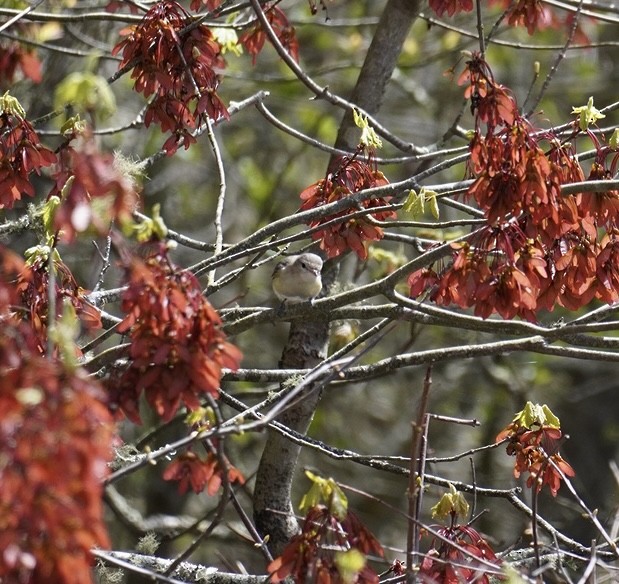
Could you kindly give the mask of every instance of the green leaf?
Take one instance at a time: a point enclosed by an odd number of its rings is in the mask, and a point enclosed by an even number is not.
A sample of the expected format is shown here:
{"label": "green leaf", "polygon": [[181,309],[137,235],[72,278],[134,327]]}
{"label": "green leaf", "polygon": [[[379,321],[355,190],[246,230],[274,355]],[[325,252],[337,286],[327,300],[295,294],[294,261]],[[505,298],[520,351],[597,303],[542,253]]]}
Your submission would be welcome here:
{"label": "green leaf", "polygon": [[329,509],[332,514],[341,521],[345,519],[348,513],[348,503],[347,498],[339,486],[335,482],[333,479],[328,479],[331,490],[331,495],[329,503]]}
{"label": "green leaf", "polygon": [[558,429],[560,428],[560,420],[550,409],[546,404],[540,405],[528,401],[523,409],[517,413],[513,420],[515,422],[520,426],[530,429],[537,427],[546,426]]}
{"label": "green leaf", "polygon": [[20,103],[16,98],[11,96],[7,90],[0,98],[0,111],[9,114],[14,115],[23,119],[26,117],[26,113]]}
{"label": "green leaf", "polygon": [[405,201],[402,209],[406,213],[412,216],[413,219],[416,219],[423,215],[425,207],[425,198],[422,193],[418,194],[415,190],[411,189]]}
{"label": "green leaf", "polygon": [[335,553],[334,561],[340,576],[343,583],[348,584],[355,582],[360,571],[365,567],[366,561],[366,556],[358,550],[353,548],[346,551],[339,551]]}
{"label": "green leaf", "polygon": [[520,412],[518,412],[514,418],[514,422],[517,422],[520,427],[531,428],[535,424],[541,425],[541,421],[540,418],[544,415],[540,405],[528,401]]}
{"label": "green leaf", "polygon": [[74,371],[78,365],[76,349],[76,341],[80,332],[80,322],[78,318],[74,307],[69,299],[64,299],[62,316],[58,319],[49,327],[48,332],[49,337],[59,350],[61,361],[69,371]]}
{"label": "green leaf", "polygon": [[80,118],[79,114],[78,114],[67,119],[61,126],[60,131],[63,136],[80,135],[84,133],[88,124]]}
{"label": "green leaf", "polygon": [[215,27],[210,29],[215,39],[221,47],[221,53],[231,52],[236,56],[242,55],[243,51],[243,47],[238,41],[238,36],[235,30],[232,28]]}
{"label": "green leaf", "polygon": [[163,220],[160,214],[160,204],[154,204],[152,211],[152,218],[146,218],[140,223],[135,223],[129,226],[135,235],[137,240],[142,243],[152,240],[152,239],[163,240],[167,237],[168,229]]}
{"label": "green leaf", "polygon": [[394,251],[385,249],[379,246],[370,245],[368,248],[368,260],[373,260],[370,266],[372,276],[375,280],[381,278],[389,274],[406,263],[408,259],[402,251]]}
{"label": "green leaf", "polygon": [[436,505],[431,508],[432,517],[442,519],[452,515],[463,517],[466,517],[469,513],[469,506],[462,493],[458,492],[452,484],[450,484],[450,492],[443,495]]}
{"label": "green leaf", "polygon": [[206,407],[200,407],[195,410],[190,410],[185,418],[185,424],[196,428],[201,431],[213,426],[216,424],[216,417],[212,408],[210,406]]}
{"label": "green leaf", "polygon": [[320,504],[323,500],[321,487],[318,483],[313,483],[308,491],[304,495],[299,506],[301,512],[305,514],[312,508]]}
{"label": "green leaf", "polygon": [[615,129],[609,140],[609,145],[612,149],[616,150],[619,149],[619,128],[615,128]]}
{"label": "green leaf", "polygon": [[[41,209],[41,215],[45,232],[48,237],[54,233],[54,219],[56,211],[61,203],[61,198],[57,196],[51,196],[44,204]],[[71,175],[66,182],[62,189],[62,197],[64,198],[70,189],[75,177]]]}
{"label": "green leaf", "polygon": [[426,189],[423,186],[418,194],[415,190],[410,190],[407,198],[403,205],[403,211],[412,216],[413,219],[417,219],[424,215],[426,202],[428,205],[431,213],[434,218],[438,220],[440,215],[437,197],[437,193],[434,191]]}
{"label": "green leaf", "polygon": [[450,486],[452,500],[452,504],[455,512],[457,516],[464,517],[468,516],[470,507],[463,494],[455,489],[455,488],[451,483]]}
{"label": "green leaf", "polygon": [[571,114],[579,114],[579,127],[583,132],[587,130],[590,125],[595,123],[600,119],[607,117],[599,111],[593,104],[593,97],[589,97],[587,106],[573,107]]}
{"label": "green leaf", "polygon": [[330,513],[340,520],[344,519],[348,512],[348,504],[346,496],[337,484],[331,477],[327,479],[314,474],[310,471],[306,470],[305,475],[312,481],[312,485],[303,497],[300,504],[300,508],[303,513],[307,513],[311,508],[324,503],[328,508]]}
{"label": "green leaf", "polygon": [[96,112],[100,119],[109,118],[116,110],[116,103],[115,96],[105,78],[90,72],[74,72],[67,76],[56,88],[54,99],[54,107],[61,110],[68,102],[79,110],[87,112]]}
{"label": "green leaf", "polygon": [[428,189],[427,191],[424,191],[425,197],[430,209],[432,216],[437,220],[439,219],[440,213],[438,204],[437,193]]}
{"label": "green leaf", "polygon": [[49,245],[38,245],[26,249],[24,253],[25,259],[25,263],[29,268],[40,261],[43,263],[48,263],[50,254],[52,252],[54,261],[60,260],[60,255],[57,249],[53,248]]}
{"label": "green leaf", "polygon": [[554,414],[546,404],[542,404],[542,409],[545,415],[545,420],[544,425],[552,427],[558,429],[560,428],[560,421],[558,417]]}
{"label": "green leaf", "polygon": [[2,3],[2,7],[4,8],[16,10],[22,10],[28,7],[28,3],[24,0],[4,0]]}
{"label": "green leaf", "polygon": [[355,109],[353,109],[353,118],[355,123],[362,131],[360,143],[367,148],[372,149],[378,149],[382,147],[382,142],[374,130],[369,124],[367,117],[363,115]]}

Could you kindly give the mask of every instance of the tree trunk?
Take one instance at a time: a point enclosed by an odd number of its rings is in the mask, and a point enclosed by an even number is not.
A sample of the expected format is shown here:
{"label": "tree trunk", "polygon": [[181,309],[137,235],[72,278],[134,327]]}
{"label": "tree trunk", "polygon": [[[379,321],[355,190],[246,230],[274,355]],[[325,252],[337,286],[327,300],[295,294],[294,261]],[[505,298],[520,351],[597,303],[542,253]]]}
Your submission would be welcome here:
{"label": "tree trunk", "polygon": [[[257,527],[261,534],[269,537],[269,548],[274,555],[279,555],[292,536],[300,531],[291,500],[291,488],[300,447],[273,430],[268,430],[267,439],[256,477],[254,495],[254,515]],[[379,110],[388,81],[391,77],[403,44],[419,7],[419,0],[389,0],[386,5],[350,100],[372,115]],[[312,368],[326,357],[329,337],[329,321],[304,320],[292,322],[287,344],[283,352],[280,365],[284,368]],[[306,433],[320,398],[321,391],[310,387],[301,399],[279,416],[277,421],[300,433]],[[356,146],[359,134],[350,111],[342,119],[335,146],[339,148],[352,149]],[[337,276],[338,266],[336,262],[329,262],[323,272],[323,294],[328,294],[331,284]]]}

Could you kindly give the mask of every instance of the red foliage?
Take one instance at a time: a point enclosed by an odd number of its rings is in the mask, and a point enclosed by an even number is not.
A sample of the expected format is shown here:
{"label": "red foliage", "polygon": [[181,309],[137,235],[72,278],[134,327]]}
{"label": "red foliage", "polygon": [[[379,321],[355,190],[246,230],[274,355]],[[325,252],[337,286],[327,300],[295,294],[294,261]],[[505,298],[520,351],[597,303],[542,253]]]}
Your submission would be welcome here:
{"label": "red foliage", "polygon": [[[410,294],[411,297],[416,298],[425,294],[428,293],[432,296],[434,300],[438,302],[438,297],[435,293],[436,289],[440,282],[440,278],[432,268],[425,267],[412,273],[409,277],[408,282]],[[449,304],[449,302],[439,302],[442,304]]]}
{"label": "red foliage", "polygon": [[496,443],[508,439],[507,454],[516,456],[516,461],[514,467],[514,475],[517,479],[523,472],[529,473],[527,480],[527,487],[531,488],[535,487],[538,493],[547,484],[553,497],[556,496],[561,484],[562,477],[555,467],[555,464],[566,477],[574,477],[575,473],[571,466],[564,460],[558,452],[559,447],[563,439],[563,432],[558,428],[547,426],[543,426],[537,429],[529,429],[514,421],[497,435]]}
{"label": "red foliage", "polygon": [[499,567],[501,563],[489,545],[473,527],[460,525],[454,525],[449,527],[435,526],[436,531],[442,538],[435,537],[432,541],[431,548],[422,561],[420,569],[420,575],[421,581],[439,584],[461,584],[471,582],[483,584],[489,584],[488,567],[475,559],[483,560]]}
{"label": "red foliage", "polygon": [[106,12],[114,13],[117,11],[125,9],[126,10],[128,9],[131,14],[137,14],[139,11],[139,7],[133,3],[127,2],[123,0],[109,0],[105,7]]}
{"label": "red foliage", "polygon": [[526,26],[527,32],[531,35],[537,30],[541,30],[548,26],[550,19],[549,11],[544,6],[541,0],[518,0],[510,10],[508,18],[508,24],[512,26]]}
{"label": "red foliage", "polygon": [[[283,46],[293,59],[298,62],[299,58],[299,47],[295,29],[290,23],[285,13],[278,7],[265,4],[263,8],[265,15],[275,34]],[[264,46],[267,36],[260,22],[256,21],[240,36],[239,41],[245,48],[252,57],[252,63],[255,64],[258,56]]]}
{"label": "red foliage", "polygon": [[113,400],[132,421],[140,423],[139,398],[143,391],[148,402],[164,421],[170,421],[183,402],[191,411],[199,407],[201,395],[207,393],[218,396],[222,368],[238,369],[242,353],[233,345],[226,342],[219,316],[203,295],[197,278],[187,271],[177,269],[168,258],[166,250],[161,248],[144,261],[135,259],[128,268],[128,286],[122,297],[122,308],[127,314],[118,328],[118,332],[128,332],[131,340],[129,352],[130,362],[126,369],[117,373],[108,381]]}
{"label": "red foliage", "polygon": [[[335,561],[335,552],[341,550],[356,549],[365,555],[374,554],[383,557],[383,551],[381,545],[360,521],[349,511],[344,519],[340,520],[329,512],[328,508],[322,505],[316,505],[308,511],[300,534],[292,538],[281,555],[270,563],[268,567],[271,582],[277,583],[290,576],[297,582],[314,582],[322,584],[344,584],[352,581],[343,579],[339,573]],[[366,564],[352,582],[356,584],[378,584],[379,580],[378,575]]]}
{"label": "red foliage", "polygon": [[4,111],[0,115],[0,208],[12,208],[15,202],[21,199],[23,193],[33,197],[35,192],[29,178],[31,171],[40,174],[42,168],[51,166],[56,160],[55,153],[41,145],[40,141],[32,125],[17,114]]}
{"label": "red foliage", "polygon": [[468,244],[455,244],[452,264],[437,273],[429,267],[412,273],[408,280],[411,296],[417,296],[425,291],[429,291],[429,299],[440,305],[455,304],[463,308],[474,306],[476,316],[486,318],[495,312],[508,319],[518,316],[535,321],[536,298],[547,275],[545,259],[538,248],[530,242],[523,241],[523,235],[517,225],[500,225],[494,228],[486,228],[480,232],[474,248]]}
{"label": "red foliage", "polygon": [[458,85],[469,84],[464,93],[465,98],[471,99],[471,111],[477,115],[476,121],[485,122],[490,129],[502,124],[511,125],[518,115],[517,105],[514,98],[506,88],[495,81],[490,67],[479,53],[473,52],[463,71],[457,81]]}
{"label": "red foliage", "polygon": [[[27,320],[38,340],[38,348],[41,353],[46,352],[47,332],[49,324],[49,300],[51,293],[49,286],[49,262],[46,256],[41,256],[20,272],[16,284],[19,306],[23,309],[16,315],[18,319]],[[70,270],[60,259],[56,259],[54,263],[55,275],[55,291],[56,319],[62,315],[64,302],[69,301],[83,324],[90,329],[97,329],[102,327],[99,311],[85,299],[85,290],[79,286]]]}
{"label": "red foliage", "polygon": [[190,450],[177,457],[175,461],[167,467],[163,475],[164,480],[173,480],[179,482],[178,490],[180,494],[184,494],[190,486],[195,493],[202,492],[206,486],[208,495],[212,496],[216,494],[223,481],[223,473],[227,471],[227,478],[230,483],[238,482],[240,484],[244,484],[244,478],[239,470],[226,461],[227,469],[222,469],[216,454],[210,452],[204,460]]}
{"label": "red foliage", "polygon": [[[527,30],[530,35],[537,31],[545,28],[551,24],[558,21],[553,12],[550,8],[544,6],[541,0],[517,0],[513,2],[510,0],[490,0],[490,4],[499,4],[503,10],[508,10],[507,21],[510,26],[526,26]],[[446,13],[450,17],[463,12],[469,12],[473,10],[473,0],[430,0],[429,5],[439,18]]]}
{"label": "red foliage", "polygon": [[477,177],[465,196],[474,198],[487,215],[488,222],[492,224],[507,220],[522,213],[523,210],[532,210],[537,213],[545,213],[549,212],[546,206],[539,209],[534,208],[534,201],[547,195],[546,182],[547,174],[542,174],[546,169],[528,162],[533,144],[525,127],[525,121],[516,126],[502,131],[498,134],[489,134],[487,138],[479,137],[471,144],[471,164],[475,172],[479,170]]}
{"label": "red foliage", "polygon": [[448,16],[452,16],[461,12],[470,12],[473,8],[473,0],[430,0],[429,4],[433,11],[440,17],[447,13]]}
{"label": "red foliage", "polygon": [[[442,305],[455,304],[464,308],[473,306],[476,315],[486,318],[495,312],[507,320],[517,316],[533,322],[541,309],[553,310],[556,304],[575,311],[596,297],[612,303],[619,297],[619,277],[613,263],[617,259],[616,232],[619,216],[619,191],[564,196],[560,191],[563,184],[584,181],[584,175],[570,143],[561,141],[549,133],[535,132],[530,123],[521,117],[511,94],[496,83],[486,62],[475,53],[458,81],[469,84],[464,94],[471,98],[476,130],[470,144],[469,172],[474,179],[465,196],[474,199],[483,211],[488,224],[463,244],[454,245],[451,262],[423,268],[411,274],[408,281],[412,298],[427,293],[430,300]],[[618,158],[613,150],[593,138],[599,153],[588,177],[592,180],[613,177]],[[601,246],[598,240],[600,226],[608,230]],[[481,121],[488,127],[485,136],[480,132]],[[613,158],[608,171],[605,160],[612,153]]]}
{"label": "red foliage", "polygon": [[214,120],[230,117],[217,92],[220,79],[216,71],[225,67],[220,48],[209,29],[205,25],[189,26],[192,21],[190,16],[175,0],[161,0],[153,5],[139,24],[126,32],[126,38],[115,46],[113,54],[122,53],[122,61],[119,68],[133,69],[131,76],[135,81],[134,89],[148,97],[154,94],[155,98],[148,107],[144,121],[147,127],[154,122],[160,125],[162,130],[172,132],[170,137],[163,146],[169,155],[174,153],[181,143],[186,149],[196,140],[192,132],[205,122],[208,117]]}
{"label": "red foliage", "polygon": [[613,230],[612,232],[606,234],[600,242],[599,249],[599,253],[596,258],[596,296],[608,304],[612,304],[619,301],[619,239],[617,231]]}
{"label": "red foliage", "polygon": [[24,269],[24,262],[22,258],[13,252],[0,245],[0,315],[5,315],[15,316],[14,312],[20,302],[20,295],[17,288],[16,283]]}
{"label": "red foliage", "polygon": [[557,299],[559,304],[571,310],[575,310],[588,303],[595,296],[596,288],[595,276],[596,272],[596,257],[598,253],[598,248],[595,238],[591,238],[587,235],[571,233],[557,241],[552,253],[552,259],[556,271],[553,284],[562,290]]}
{"label": "red foliage", "polygon": [[477,133],[471,143],[471,169],[476,176],[466,195],[475,199],[486,215],[488,222],[492,224],[508,221],[513,217],[526,222],[528,235],[533,238],[543,235],[544,243],[552,240],[572,229],[579,229],[578,217],[572,204],[574,198],[561,196],[560,184],[582,180],[583,176],[573,154],[562,148],[553,148],[547,155],[542,149],[528,122],[519,116],[513,124],[506,126],[495,133],[490,131],[485,138]]}
{"label": "red foliage", "polygon": [[[94,140],[86,139],[78,150],[66,144],[59,153],[59,166],[54,175],[55,184],[49,195],[61,197],[61,205],[56,209],[54,217],[54,227],[60,231],[63,238],[68,241],[73,241],[77,234],[88,229],[93,229],[100,234],[107,234],[113,221],[121,225],[130,220],[139,203],[139,196],[131,179],[116,168],[112,154],[99,151]],[[63,189],[70,179],[70,187],[63,194]]]}
{"label": "red foliage", "polygon": [[12,40],[3,40],[0,44],[0,84],[3,86],[9,86],[13,84],[18,70],[21,70],[24,77],[29,79],[35,83],[40,83],[42,79],[41,70],[41,63],[36,52],[32,49],[23,47],[20,42]]}
{"label": "red foliage", "polygon": [[[550,10],[550,22],[547,26],[557,29],[561,28],[567,31],[572,31],[574,20],[577,19],[576,29],[573,38],[573,44],[590,45],[592,41],[585,31],[583,25],[583,19],[582,15],[579,16],[569,10],[563,19],[553,10]],[[597,23],[597,19],[589,16],[588,20]]]}
{"label": "red foliage", "polygon": [[111,453],[112,425],[101,387],[81,370],[67,370],[60,361],[39,355],[38,341],[28,325],[14,320],[5,302],[18,299],[17,289],[10,290],[20,264],[12,254],[1,251],[2,273],[0,319],[2,330],[0,337],[0,434],[0,579],[4,582],[83,584],[91,581],[91,548],[108,546],[108,539],[102,519],[101,487]]}
{"label": "red foliage", "polygon": [[222,0],[192,0],[190,5],[190,9],[194,11],[198,11],[205,7],[207,11],[214,11],[222,4]]}
{"label": "red foliage", "polygon": [[[390,197],[376,197],[359,202],[352,208],[345,209],[334,214],[312,220],[308,223],[310,227],[326,226],[312,234],[313,240],[320,240],[320,247],[327,253],[328,257],[335,257],[349,250],[353,250],[362,260],[368,258],[365,242],[380,240],[383,236],[383,230],[374,222],[396,217],[395,212],[390,210],[382,210],[362,215],[345,218],[362,209],[371,209],[388,205]],[[388,184],[388,180],[377,169],[370,156],[365,160],[360,160],[353,157],[339,157],[336,163],[336,170],[327,174],[327,177],[307,187],[300,195],[302,201],[301,210],[317,208],[349,196],[363,190]]]}
{"label": "red foliage", "polygon": [[[597,225],[603,225],[613,228],[617,226],[617,218],[619,218],[619,190],[610,190],[603,192],[597,192],[589,193],[581,198],[579,206],[583,213],[590,215],[595,221]],[[605,167],[603,159],[593,163],[587,180],[608,180],[613,178],[613,172]]]}

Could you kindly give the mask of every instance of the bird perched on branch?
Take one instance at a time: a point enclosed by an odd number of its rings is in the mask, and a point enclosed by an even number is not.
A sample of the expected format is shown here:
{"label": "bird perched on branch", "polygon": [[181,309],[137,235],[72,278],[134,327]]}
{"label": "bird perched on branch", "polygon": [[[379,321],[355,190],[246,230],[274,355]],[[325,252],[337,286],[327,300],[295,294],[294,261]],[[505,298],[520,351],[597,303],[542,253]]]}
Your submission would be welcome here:
{"label": "bird perched on branch", "polygon": [[311,253],[305,253],[300,255],[289,256],[285,258],[275,266],[272,276],[272,285],[274,293],[283,303],[298,303],[311,300],[317,296],[322,289],[321,273],[323,261],[318,255]]}

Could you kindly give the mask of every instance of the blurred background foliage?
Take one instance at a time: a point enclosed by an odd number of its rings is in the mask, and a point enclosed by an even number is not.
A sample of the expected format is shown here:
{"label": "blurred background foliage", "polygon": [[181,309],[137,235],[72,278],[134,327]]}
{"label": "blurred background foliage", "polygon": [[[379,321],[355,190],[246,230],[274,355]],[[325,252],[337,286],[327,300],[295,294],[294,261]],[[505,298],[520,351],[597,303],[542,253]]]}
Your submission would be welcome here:
{"label": "blurred background foliage", "polygon": [[[612,363],[558,359],[543,355],[520,353],[441,363],[434,366],[430,408],[431,413],[480,420],[479,428],[432,421],[428,456],[449,456],[491,442],[527,400],[548,404],[561,419],[563,429],[572,437],[562,449],[577,473],[573,484],[610,530],[617,508],[617,482],[608,463],[616,460],[619,431],[618,368]],[[215,128],[226,168],[227,196],[224,220],[226,243],[234,243],[269,222],[296,212],[301,190],[324,176],[329,155],[274,128],[255,108],[247,108]],[[455,81],[464,64],[463,52],[477,49],[474,14],[438,21],[424,4],[424,15],[414,23],[378,118],[390,131],[418,146],[438,144],[461,112],[460,126],[470,130],[472,118]],[[425,367],[414,367],[355,383],[333,383],[326,391],[309,433],[329,444],[367,454],[407,457]],[[287,0],[281,4],[296,25],[302,66],[317,82],[346,97],[350,93],[385,1],[333,0],[326,11],[311,17],[306,0]],[[219,180],[210,146],[204,135],[194,147],[154,163],[143,182],[145,214],[159,202],[168,227],[198,240],[211,242]],[[334,140],[343,112],[311,96],[268,46],[252,68],[250,56],[229,54],[220,90],[224,102],[240,101],[263,89],[270,92],[264,103],[279,120],[330,146]],[[617,100],[619,78],[618,24],[587,20],[583,25],[591,43],[614,41],[606,46],[568,50],[536,110],[533,122],[543,128],[569,121],[572,106],[584,105],[591,94],[599,108]],[[100,48],[100,59],[42,51],[44,77],[40,87],[24,80],[10,88],[26,109],[31,120],[54,109],[53,88],[72,73],[88,70],[108,78],[116,70],[117,62],[109,56],[122,25],[115,22],[91,21],[62,25],[56,30],[57,42],[91,55],[93,44]],[[566,39],[566,30],[547,29],[530,37],[524,29],[500,29],[486,56],[497,80],[509,87],[522,105],[529,91],[535,97]],[[217,502],[204,494],[178,497],[175,484],[163,482],[159,468],[148,468],[118,486],[133,507],[145,515],[180,514],[206,518]],[[305,450],[300,462],[405,510],[407,480],[352,463],[339,461]],[[490,334],[404,323],[361,358],[365,364],[400,352],[495,340]],[[276,368],[286,336],[287,323],[267,323],[232,338],[244,352],[244,368]],[[249,572],[264,570],[259,553],[242,537],[218,528],[215,539],[201,547],[190,559],[237,569],[241,562]],[[502,499],[478,499],[477,510],[488,509],[477,524],[500,550],[526,538],[527,521]],[[269,282],[272,263],[245,274],[210,298],[216,307],[272,305]],[[352,508],[365,520],[381,542],[400,550],[405,547],[406,521],[369,498],[350,493]],[[166,138],[155,128],[104,133],[99,138],[104,147],[138,160],[156,153]],[[585,545],[595,533],[563,489],[555,501],[542,496],[540,513]],[[111,86],[118,108],[111,118],[95,121],[96,129],[121,128],[135,119],[145,103],[126,75]],[[476,485],[507,488],[515,484],[511,472],[512,462],[501,447],[474,458]],[[251,433],[227,441],[229,457],[250,479],[242,503],[250,510],[251,477],[261,452],[263,435]],[[101,265],[96,251],[82,246],[78,254],[68,248],[62,252],[84,288],[93,286]],[[343,258],[339,287],[346,288],[371,279],[384,267],[371,260],[366,266],[350,256]],[[457,463],[432,463],[430,473],[455,480],[472,481],[471,464],[467,457]],[[252,403],[276,387],[246,383],[228,383],[224,389]],[[116,548],[134,548],[138,535],[110,514],[111,532]],[[419,163],[412,161],[380,166],[391,182],[413,175]],[[412,246],[385,238],[376,246],[412,259],[418,253]],[[427,184],[462,180],[465,167],[457,166],[434,175]],[[174,256],[179,265],[189,265],[204,258],[204,253],[179,247]],[[157,444],[172,440],[186,431],[179,420],[155,438]],[[161,551],[174,554],[192,539],[187,535],[165,544]],[[144,436],[149,426],[146,420],[144,428],[126,427],[124,437],[128,441]],[[442,490],[431,486],[426,494],[426,517]],[[484,11],[485,30],[490,30],[500,14],[496,8]],[[456,135],[441,145],[464,148],[466,140]],[[459,218],[458,211],[442,206],[441,219]],[[300,475],[296,502],[310,484]],[[401,155],[388,145],[378,154],[386,158]],[[118,273],[111,269],[106,286],[118,285]],[[544,315],[546,324],[561,318],[562,312]],[[366,330],[374,321],[351,323],[360,330]],[[95,2],[79,2],[84,11],[98,7]],[[604,120],[612,125],[616,112]],[[28,236],[19,245],[32,245]],[[535,80],[535,62],[541,74]]]}

